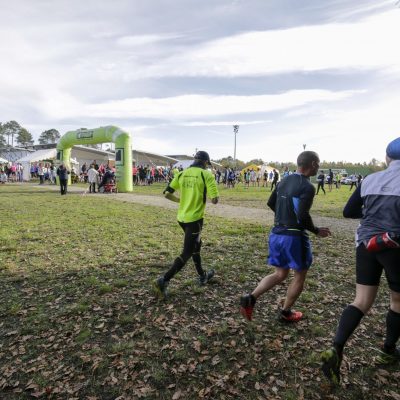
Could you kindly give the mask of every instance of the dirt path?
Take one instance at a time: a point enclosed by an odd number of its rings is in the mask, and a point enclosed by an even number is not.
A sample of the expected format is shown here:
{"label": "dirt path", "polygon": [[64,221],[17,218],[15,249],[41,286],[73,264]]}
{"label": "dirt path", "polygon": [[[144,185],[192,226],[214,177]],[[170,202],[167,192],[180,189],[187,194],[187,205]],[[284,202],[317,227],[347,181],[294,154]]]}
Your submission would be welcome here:
{"label": "dirt path", "polygon": [[[271,225],[274,219],[274,215],[272,211],[268,209],[262,209],[227,205],[222,203],[215,205],[207,202],[206,214],[230,219],[245,220],[258,223],[264,225]],[[174,203],[162,197],[122,193],[115,195],[115,199],[122,201],[131,202],[171,209],[177,209],[177,203]],[[358,225],[358,221],[352,220],[332,218],[332,217],[313,216],[313,220],[317,226],[325,226],[330,228],[333,232],[338,231],[345,233],[354,233]]]}
{"label": "dirt path", "polygon": [[[243,220],[257,223],[261,225],[272,225],[274,216],[272,211],[268,209],[261,209],[227,205],[222,202],[216,205],[207,202],[206,213],[209,215],[232,219]],[[99,194],[93,195],[93,198],[112,199],[119,201],[135,203],[169,209],[177,209],[177,203],[169,201],[162,196],[155,196],[131,193],[120,193],[116,194]],[[325,226],[330,228],[332,232],[350,233],[354,233],[358,225],[358,220],[339,219],[330,217],[316,216],[314,214],[313,219],[317,226]],[[75,193],[80,193],[88,195],[83,188],[69,185],[68,190]],[[34,187],[41,189],[59,190],[57,186],[43,186],[35,185]]]}

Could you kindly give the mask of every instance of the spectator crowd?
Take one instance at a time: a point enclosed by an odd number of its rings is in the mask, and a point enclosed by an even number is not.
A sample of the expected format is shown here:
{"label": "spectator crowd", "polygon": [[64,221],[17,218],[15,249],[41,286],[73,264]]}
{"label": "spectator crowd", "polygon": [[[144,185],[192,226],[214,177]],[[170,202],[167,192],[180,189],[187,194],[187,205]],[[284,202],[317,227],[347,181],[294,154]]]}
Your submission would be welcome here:
{"label": "spectator crowd", "polygon": [[[264,187],[273,190],[281,179],[294,173],[287,166],[281,172],[277,169],[268,170],[259,167],[255,168],[246,168],[240,171],[229,168],[211,168],[211,172],[214,176],[217,184],[232,189],[241,184],[244,188],[257,187]],[[108,163],[98,163],[95,159],[90,165],[86,162],[78,169],[73,165],[70,171],[71,183],[88,183],[90,192],[99,191],[106,184],[116,184],[115,168]],[[134,186],[146,186],[155,183],[169,183],[177,173],[183,170],[182,165],[157,166],[153,165],[132,165],[132,178]],[[322,193],[326,194],[325,184],[330,192],[334,186],[337,190],[344,184],[349,185],[351,190],[358,187],[364,178],[361,174],[353,173],[348,176],[328,169],[319,171],[316,180],[317,189],[316,194]],[[40,184],[56,184],[57,166],[52,162],[35,162],[30,165],[30,179],[38,179]],[[13,182],[23,182],[23,172],[24,168],[21,163],[14,162],[0,164],[0,183]]]}

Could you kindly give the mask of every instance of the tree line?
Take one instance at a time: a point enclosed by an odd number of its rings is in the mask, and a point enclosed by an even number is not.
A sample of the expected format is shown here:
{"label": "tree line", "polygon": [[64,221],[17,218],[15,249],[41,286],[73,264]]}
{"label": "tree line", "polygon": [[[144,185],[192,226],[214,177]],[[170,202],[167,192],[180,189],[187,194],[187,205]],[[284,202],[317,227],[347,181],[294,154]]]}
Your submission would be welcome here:
{"label": "tree line", "polygon": [[[349,173],[355,172],[364,175],[384,169],[384,164],[373,157],[372,161],[360,163],[354,163],[343,161],[322,161],[320,164],[320,170],[328,170],[329,168],[336,169],[345,169]],[[292,171],[297,169],[296,164],[292,162],[286,162],[270,161],[266,162],[261,159],[253,159],[247,162],[242,161],[237,159],[235,160],[230,156],[214,161],[220,164],[225,168],[232,168],[237,170],[241,170],[251,165],[261,165],[266,164],[279,170],[284,170],[286,167]]]}
{"label": "tree line", "polygon": [[[4,123],[0,122],[0,147],[5,146],[29,146],[34,144],[33,136],[27,129],[22,126],[15,119]],[[279,170],[283,170],[287,167],[292,171],[296,169],[296,164],[289,162],[283,162],[273,161],[265,162],[261,159],[253,159],[247,162],[237,159],[235,160],[230,156],[214,161],[220,164],[225,168],[232,168],[236,170],[241,170],[251,165],[260,165],[267,164]],[[330,168],[345,169],[350,172],[363,172],[363,174],[375,172],[383,169],[384,164],[374,158],[368,163],[351,163],[343,161],[336,162],[322,161],[320,166],[321,170]],[[54,129],[49,129],[41,133],[38,140],[39,144],[52,144],[57,142],[61,136],[58,130]],[[88,145],[88,147],[97,147],[97,145]]]}
{"label": "tree line", "polygon": [[[15,120],[12,120],[4,123],[0,122],[0,146],[29,146],[34,144],[33,136],[27,129],[22,126]],[[40,144],[45,144],[56,143],[61,136],[58,130],[54,129],[50,129],[42,132],[38,140]]]}

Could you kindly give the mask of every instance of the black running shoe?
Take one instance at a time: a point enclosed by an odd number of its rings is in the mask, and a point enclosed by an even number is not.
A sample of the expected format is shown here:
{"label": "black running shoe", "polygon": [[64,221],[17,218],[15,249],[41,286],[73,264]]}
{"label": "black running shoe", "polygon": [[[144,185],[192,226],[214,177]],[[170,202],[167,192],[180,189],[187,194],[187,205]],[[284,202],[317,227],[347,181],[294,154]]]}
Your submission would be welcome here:
{"label": "black running shoe", "polygon": [[164,277],[160,277],[153,282],[153,287],[158,297],[164,299],[167,297],[167,287],[169,282],[164,280]]}
{"label": "black running shoe", "polygon": [[322,364],[321,368],[323,373],[332,384],[337,385],[340,383],[340,367],[342,359],[335,348],[332,348],[321,353],[321,358]]}
{"label": "black running shoe", "polygon": [[199,277],[199,285],[202,286],[206,285],[213,277],[215,273],[216,272],[212,269],[208,270],[210,271],[205,272],[203,276]]}
{"label": "black running shoe", "polygon": [[254,310],[255,303],[255,299],[250,293],[240,297],[240,312],[244,318],[250,321],[252,320],[253,308]]}
{"label": "black running shoe", "polygon": [[388,352],[383,348],[379,350],[379,354],[376,359],[377,364],[384,365],[391,365],[400,362],[400,351],[397,347],[393,352]]}
{"label": "black running shoe", "polygon": [[286,311],[280,310],[278,314],[278,320],[281,322],[299,322],[303,317],[303,313],[299,311],[289,310]]}

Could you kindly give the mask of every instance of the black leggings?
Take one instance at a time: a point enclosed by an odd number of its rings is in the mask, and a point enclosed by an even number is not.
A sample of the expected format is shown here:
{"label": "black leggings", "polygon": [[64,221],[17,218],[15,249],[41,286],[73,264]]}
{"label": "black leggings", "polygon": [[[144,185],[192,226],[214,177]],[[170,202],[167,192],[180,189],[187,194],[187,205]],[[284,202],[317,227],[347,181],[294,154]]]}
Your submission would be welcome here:
{"label": "black leggings", "polygon": [[175,260],[171,267],[164,276],[164,280],[168,281],[177,273],[182,269],[188,260],[192,257],[194,263],[199,276],[204,276],[204,271],[201,265],[201,258],[200,254],[201,246],[201,233],[203,225],[203,219],[194,222],[188,223],[183,223],[179,222],[179,224],[184,231],[184,241],[182,253]]}
{"label": "black leggings", "polygon": [[321,189],[324,193],[325,195],[326,193],[324,187],[324,183],[318,182],[316,194],[320,193],[319,192],[320,187]]}
{"label": "black leggings", "polygon": [[67,194],[67,186],[68,180],[60,179],[60,187],[61,195],[63,195]]}

